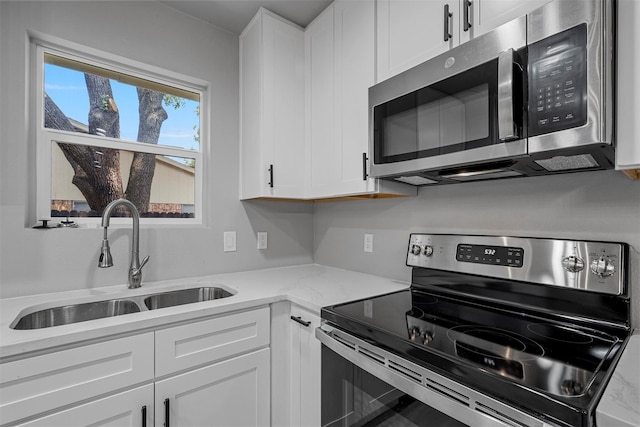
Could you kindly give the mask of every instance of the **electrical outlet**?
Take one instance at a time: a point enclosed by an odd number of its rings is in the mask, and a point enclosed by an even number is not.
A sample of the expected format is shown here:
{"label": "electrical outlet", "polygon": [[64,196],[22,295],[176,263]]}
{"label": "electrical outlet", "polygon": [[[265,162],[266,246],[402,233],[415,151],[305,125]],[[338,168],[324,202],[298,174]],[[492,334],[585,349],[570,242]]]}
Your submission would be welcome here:
{"label": "electrical outlet", "polygon": [[364,234],[364,252],[372,253],[373,251],[373,234]]}
{"label": "electrical outlet", "polygon": [[236,251],[236,232],[234,231],[227,231],[229,232],[224,232],[224,252],[232,252]]}
{"label": "electrical outlet", "polygon": [[267,249],[268,245],[268,237],[267,232],[258,232],[257,235],[257,249],[261,250],[266,249]]}

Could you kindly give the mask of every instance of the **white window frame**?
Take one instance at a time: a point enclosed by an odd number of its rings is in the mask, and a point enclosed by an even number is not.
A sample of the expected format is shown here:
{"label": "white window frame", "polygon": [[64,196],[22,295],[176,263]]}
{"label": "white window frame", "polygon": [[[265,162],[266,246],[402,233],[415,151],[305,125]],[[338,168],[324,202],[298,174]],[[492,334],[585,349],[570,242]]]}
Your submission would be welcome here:
{"label": "white window frame", "polygon": [[[31,60],[34,65],[33,70],[33,117],[35,117],[36,157],[36,198],[36,220],[51,219],[51,168],[53,144],[57,143],[85,145],[193,159],[195,160],[194,218],[140,218],[140,226],[188,226],[204,224],[203,207],[205,203],[203,187],[205,171],[208,166],[205,162],[209,138],[209,86],[208,82],[129,59],[56,38],[39,34],[35,35],[31,34]],[[44,128],[44,61],[45,53],[96,66],[195,93],[200,95],[200,140],[198,151],[175,147],[109,138],[99,136]],[[95,227],[100,225],[101,217],[75,217],[71,219],[83,227]],[[131,220],[127,218],[114,218],[110,221],[114,224],[129,224]]]}

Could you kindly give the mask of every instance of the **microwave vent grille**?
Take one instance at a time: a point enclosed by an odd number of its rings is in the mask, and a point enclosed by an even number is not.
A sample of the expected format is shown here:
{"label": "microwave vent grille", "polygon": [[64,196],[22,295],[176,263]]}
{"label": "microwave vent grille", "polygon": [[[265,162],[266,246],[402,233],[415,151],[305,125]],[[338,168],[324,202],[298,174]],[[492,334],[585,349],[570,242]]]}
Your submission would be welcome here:
{"label": "microwave vent grille", "polygon": [[536,160],[535,162],[548,171],[557,171],[592,168],[600,166],[591,154],[581,154],[583,155],[565,156],[556,156],[548,159]]}

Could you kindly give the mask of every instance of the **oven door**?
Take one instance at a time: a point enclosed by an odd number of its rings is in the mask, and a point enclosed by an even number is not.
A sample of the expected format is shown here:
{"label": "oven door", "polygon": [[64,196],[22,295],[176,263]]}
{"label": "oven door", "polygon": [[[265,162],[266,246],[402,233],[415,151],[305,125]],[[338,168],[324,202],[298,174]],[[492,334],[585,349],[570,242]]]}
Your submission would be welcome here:
{"label": "oven door", "polygon": [[496,161],[526,155],[526,140],[523,135],[526,67],[524,62],[526,39],[526,21],[523,17],[376,85],[369,90],[370,152],[374,153],[370,173],[378,178],[418,171],[437,170],[482,162]]}
{"label": "oven door", "polygon": [[469,426],[478,427],[556,427],[558,425],[544,421],[507,404],[450,379],[346,332],[325,323],[314,332],[322,345],[322,359],[321,420],[323,426],[418,426],[451,427]]}
{"label": "oven door", "polygon": [[349,426],[414,426],[461,427],[466,425],[432,408],[406,393],[397,389],[374,375],[354,364],[323,344],[322,349],[322,369],[321,416],[322,426],[328,427]]}

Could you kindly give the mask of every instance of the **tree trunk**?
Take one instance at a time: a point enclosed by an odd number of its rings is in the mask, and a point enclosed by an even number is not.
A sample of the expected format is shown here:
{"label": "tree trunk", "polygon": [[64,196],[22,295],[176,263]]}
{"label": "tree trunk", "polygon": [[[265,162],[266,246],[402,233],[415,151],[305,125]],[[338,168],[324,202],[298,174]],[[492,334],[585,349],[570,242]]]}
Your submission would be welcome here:
{"label": "tree trunk", "polygon": [[[94,158],[89,160],[93,163],[90,168],[91,172],[86,171],[89,175],[95,177],[91,181],[93,192],[91,199],[86,199],[92,209],[101,212],[112,201],[123,197],[124,193],[120,171],[120,151],[114,149],[92,148]],[[85,73],[85,80],[89,97],[90,107],[88,117],[89,134],[96,134],[98,129],[104,130],[107,137],[120,139],[119,113],[115,104],[109,79],[91,74]]]}
{"label": "tree trunk", "polygon": [[[72,182],[82,193],[91,209],[101,212],[109,202],[123,196],[122,185],[120,177],[119,150],[102,149],[94,147],[71,144],[58,143],[60,148],[74,170]],[[75,129],[64,114],[45,92],[45,127],[73,132]],[[99,124],[94,121],[94,129]]]}
{"label": "tree trunk", "polygon": [[[130,169],[129,179],[125,196],[129,200],[136,206],[141,213],[149,211],[151,188],[155,170],[155,154],[135,153],[133,159]],[[137,141],[146,143],[157,144],[162,124],[168,116],[162,105],[164,94],[147,89],[137,88],[139,103],[139,127]]]}

